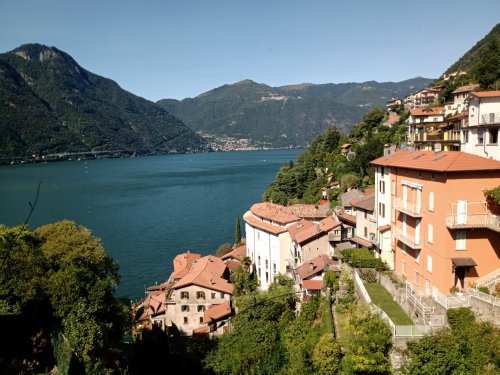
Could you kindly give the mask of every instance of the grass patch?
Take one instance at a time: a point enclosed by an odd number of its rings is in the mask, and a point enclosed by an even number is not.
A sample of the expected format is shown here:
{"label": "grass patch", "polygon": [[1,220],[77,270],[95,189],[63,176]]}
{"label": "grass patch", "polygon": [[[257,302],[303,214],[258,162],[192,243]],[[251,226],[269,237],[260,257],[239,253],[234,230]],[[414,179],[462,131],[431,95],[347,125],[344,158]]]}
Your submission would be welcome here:
{"label": "grass patch", "polygon": [[396,302],[392,298],[390,294],[383,286],[378,283],[363,283],[374,304],[383,310],[391,319],[396,325],[413,325],[413,322]]}
{"label": "grass patch", "polygon": [[343,347],[347,348],[352,339],[352,335],[349,330],[346,312],[339,312],[336,307],[334,310],[334,319],[336,323],[336,328],[337,340],[339,344]]}

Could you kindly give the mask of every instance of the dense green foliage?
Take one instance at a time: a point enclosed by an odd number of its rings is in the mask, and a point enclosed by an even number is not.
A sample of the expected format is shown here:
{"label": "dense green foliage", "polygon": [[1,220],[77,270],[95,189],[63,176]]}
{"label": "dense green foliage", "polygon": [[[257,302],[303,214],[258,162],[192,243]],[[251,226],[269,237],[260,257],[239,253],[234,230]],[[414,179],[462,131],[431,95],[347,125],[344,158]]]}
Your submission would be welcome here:
{"label": "dense green foliage", "polygon": [[236,218],[235,231],[235,246],[239,246],[240,245],[242,240],[241,229],[240,218],[239,213]]}
{"label": "dense green foliage", "polygon": [[255,144],[274,147],[304,146],[334,123],[345,132],[361,119],[366,110],[375,106],[384,106],[387,98],[404,96],[417,88],[425,87],[433,80],[420,78],[410,80],[394,83],[389,82],[381,83],[374,82],[314,85],[299,85],[280,87],[272,87],[247,80],[217,88],[196,97],[182,100],[161,100],[157,103],[171,113],[178,117],[192,129],[212,134],[251,139]]}
{"label": "dense green foliage", "polygon": [[500,206],[500,186],[497,187],[489,190],[485,190],[484,193],[485,196],[490,202]]}
{"label": "dense green foliage", "polygon": [[[321,188],[327,185],[327,178],[329,173],[333,173],[333,180],[339,181],[341,190],[332,189],[327,192],[334,204],[339,194],[351,187],[358,187],[362,188],[370,186],[374,183],[373,167],[369,163],[383,154],[383,148],[385,144],[399,144],[403,141],[406,128],[404,121],[408,116],[404,116],[390,128],[381,124],[387,116],[382,108],[374,108],[364,115],[362,122],[352,128],[348,135],[343,135],[337,127],[331,127],[314,139],[304,153],[300,155],[296,163],[291,162],[283,166],[278,172],[275,179],[263,195],[263,200],[270,201],[284,205],[298,202],[307,203],[317,203],[321,197]],[[348,143],[352,145],[350,153],[344,156],[341,151],[341,146]]]}
{"label": "dense green foliage", "polygon": [[[42,343],[36,347],[33,339],[33,347],[24,352],[15,353],[26,363],[35,365],[42,369],[50,363],[50,345],[49,335],[53,335],[56,352],[55,361],[63,359],[66,363],[57,363],[63,367],[69,366],[68,361],[75,360],[79,366],[98,365],[102,356],[114,345],[118,343],[129,324],[129,305],[115,299],[112,293],[118,282],[118,266],[106,253],[100,241],[94,237],[87,228],[77,226],[71,221],[64,221],[48,225],[31,232],[24,228],[10,228],[0,225],[0,252],[1,256],[0,293],[0,318],[8,313],[15,313],[22,319],[27,317],[33,337],[39,337]],[[43,353],[49,360],[41,361],[38,353]],[[59,347],[63,352],[57,353]]]}
{"label": "dense green foliage", "polygon": [[403,374],[422,374],[426,375],[437,374],[453,375],[464,374],[498,374],[500,367],[500,335],[490,324],[476,321],[474,313],[467,308],[447,310],[448,322],[451,327],[425,337],[419,341],[408,344],[408,360],[403,369]]}
{"label": "dense green foliage", "polygon": [[365,248],[355,248],[351,249],[346,249],[341,251],[342,256],[344,261],[353,267],[358,268],[374,268],[378,270],[385,270],[386,266],[384,262],[379,258],[375,258],[373,252]]}
{"label": "dense green foliage", "polygon": [[203,147],[203,140],[195,134],[180,121],[156,104],[127,92],[111,80],[98,76],[83,69],[67,54],[53,47],[48,47],[36,44],[27,44],[7,53],[0,54],[0,157],[25,156],[66,152],[121,150],[140,153],[197,151]]}

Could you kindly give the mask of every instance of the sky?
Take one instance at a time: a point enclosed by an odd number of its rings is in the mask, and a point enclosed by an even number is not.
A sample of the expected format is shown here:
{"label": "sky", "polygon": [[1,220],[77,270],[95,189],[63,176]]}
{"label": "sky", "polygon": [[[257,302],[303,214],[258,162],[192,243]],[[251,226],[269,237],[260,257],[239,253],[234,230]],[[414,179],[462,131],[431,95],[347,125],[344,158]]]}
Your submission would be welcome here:
{"label": "sky", "polygon": [[375,81],[399,81],[419,76],[435,79],[500,22],[500,0],[447,0],[435,1],[421,0],[417,2],[378,0],[306,0],[228,1],[206,0],[197,1],[183,0],[0,0],[0,52],[7,52],[25,43],[39,43],[55,47],[68,53],[85,69],[115,81],[124,89],[150,100],[193,97],[217,87],[247,79],[273,86],[303,83],[333,83]]}

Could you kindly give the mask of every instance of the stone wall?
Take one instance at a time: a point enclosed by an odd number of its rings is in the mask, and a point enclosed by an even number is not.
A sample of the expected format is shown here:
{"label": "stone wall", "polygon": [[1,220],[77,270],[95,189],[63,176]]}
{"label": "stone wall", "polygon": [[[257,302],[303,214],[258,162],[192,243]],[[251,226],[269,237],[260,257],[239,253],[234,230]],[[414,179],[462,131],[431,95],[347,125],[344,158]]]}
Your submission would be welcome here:
{"label": "stone wall", "polygon": [[500,305],[495,305],[489,302],[484,301],[481,299],[474,296],[470,296],[470,305],[472,309],[476,315],[480,320],[488,321],[495,325],[495,326],[500,327]]}

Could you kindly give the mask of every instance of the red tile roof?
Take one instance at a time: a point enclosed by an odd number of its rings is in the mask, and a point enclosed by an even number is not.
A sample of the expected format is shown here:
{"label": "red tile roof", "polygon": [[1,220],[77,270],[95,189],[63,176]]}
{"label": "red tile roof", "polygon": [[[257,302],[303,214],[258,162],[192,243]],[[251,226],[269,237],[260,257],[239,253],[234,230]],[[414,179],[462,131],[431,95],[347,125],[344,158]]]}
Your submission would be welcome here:
{"label": "red tile roof", "polygon": [[343,212],[339,212],[337,215],[339,219],[339,220],[343,220],[351,223],[356,224],[356,217]]}
{"label": "red tile roof", "polygon": [[325,217],[325,215],[319,211],[315,205],[301,204],[297,204],[283,208],[291,214],[300,218],[311,219],[320,219]]}
{"label": "red tile roof", "polygon": [[246,244],[244,244],[227,253],[222,256],[221,259],[224,260],[231,258],[235,259],[241,262],[246,255]]}
{"label": "red tile roof", "polygon": [[251,213],[247,212],[243,217],[243,220],[247,223],[253,227],[263,230],[270,233],[276,234],[280,234],[285,232],[288,230],[284,227],[279,225],[275,225],[265,222],[262,221],[254,217]]}
{"label": "red tile roof", "polygon": [[258,203],[251,206],[250,211],[256,216],[260,218],[271,220],[278,223],[282,224],[286,224],[294,222],[300,220],[300,218],[292,214],[283,206],[276,204],[268,202],[261,202],[263,203]]}
{"label": "red tile roof", "polygon": [[415,116],[423,116],[440,115],[444,115],[445,113],[445,108],[443,107],[433,107],[431,108],[416,108],[410,109],[410,115]]}
{"label": "red tile roof", "polygon": [[195,334],[204,334],[209,333],[210,330],[208,325],[203,325],[194,329],[193,329],[192,333]]}
{"label": "red tile roof", "polygon": [[392,115],[394,116],[390,116],[383,124],[391,125],[398,121],[400,117],[399,115]]}
{"label": "red tile roof", "polygon": [[298,223],[296,223],[289,227],[288,230],[292,239],[301,245],[319,237],[325,235],[334,228],[342,224],[331,217],[327,217],[318,224],[313,223],[307,220],[302,220]]}
{"label": "red tile roof", "polygon": [[323,272],[328,265],[337,265],[338,261],[333,260],[333,259],[326,255],[320,255],[303,264],[297,268],[297,272],[301,280],[303,280],[315,275]]}
{"label": "red tile roof", "polygon": [[239,267],[241,263],[241,262],[238,261],[233,259],[226,259],[225,261],[226,265],[231,272],[232,272],[236,271]]}
{"label": "red tile roof", "polygon": [[323,286],[324,282],[323,280],[303,280],[302,283],[302,287],[303,289],[312,290],[321,290]]}
{"label": "red tile roof", "polygon": [[195,285],[209,289],[232,294],[234,288],[223,276],[226,270],[226,265],[220,258],[210,255],[198,259],[189,272],[189,273],[173,285],[172,289],[177,289],[191,285]]}
{"label": "red tile roof", "polygon": [[332,216],[328,216],[328,217],[320,221],[319,225],[321,230],[325,232],[328,232],[337,227],[341,225],[341,223],[333,218]]}
{"label": "red tile roof", "polygon": [[498,161],[458,151],[444,151],[437,153],[433,151],[417,151],[411,152],[407,150],[399,150],[387,157],[383,157],[373,160],[371,164],[384,166],[441,172],[483,171],[490,170],[500,170],[500,161]]}
{"label": "red tile roof", "polygon": [[144,302],[144,307],[147,307],[147,315],[154,316],[165,312],[165,293],[161,291],[154,291],[149,293]]}
{"label": "red tile roof", "polygon": [[373,247],[372,243],[360,237],[356,236],[353,237],[348,240],[350,240],[360,245],[368,248],[372,248]]}
{"label": "red tile roof", "polygon": [[225,302],[225,303],[217,305],[213,305],[208,308],[204,313],[204,317],[203,322],[206,323],[211,323],[209,322],[220,320],[220,319],[231,315],[231,307],[229,302]]}
{"label": "red tile roof", "polygon": [[380,232],[384,232],[390,229],[391,229],[391,225],[382,225],[384,226],[380,226],[377,228]]}
{"label": "red tile roof", "polygon": [[197,254],[188,252],[186,253],[178,254],[174,259],[173,263],[174,267],[174,270],[170,278],[173,279],[179,279],[185,276],[191,268],[193,264],[197,259],[201,258],[201,254]]}
{"label": "red tile roof", "polygon": [[470,94],[481,98],[494,97],[499,97],[500,95],[500,90],[496,90],[498,91],[486,91],[474,92]]}

